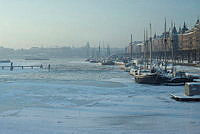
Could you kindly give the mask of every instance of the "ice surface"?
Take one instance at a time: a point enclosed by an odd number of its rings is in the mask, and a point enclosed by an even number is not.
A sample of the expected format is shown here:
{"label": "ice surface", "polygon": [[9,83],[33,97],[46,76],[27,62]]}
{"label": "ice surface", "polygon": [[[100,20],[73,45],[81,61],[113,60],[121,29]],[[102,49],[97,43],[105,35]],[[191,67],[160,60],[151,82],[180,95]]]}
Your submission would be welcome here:
{"label": "ice surface", "polygon": [[128,73],[121,71],[118,67],[106,66],[101,66],[97,64],[86,63],[81,59],[72,60],[72,59],[53,59],[49,61],[29,61],[17,60],[18,65],[24,62],[32,62],[29,64],[40,64],[43,62],[50,62],[53,69],[49,72],[45,70],[33,69],[15,70],[11,72],[8,70],[0,70],[0,134],[69,134],[130,134],[134,133],[145,134],[158,134],[162,133],[167,134],[199,134],[200,130],[200,103],[183,103],[172,100],[169,96],[170,93],[183,93],[183,86],[172,87],[168,86],[160,86],[136,84],[132,78]]}

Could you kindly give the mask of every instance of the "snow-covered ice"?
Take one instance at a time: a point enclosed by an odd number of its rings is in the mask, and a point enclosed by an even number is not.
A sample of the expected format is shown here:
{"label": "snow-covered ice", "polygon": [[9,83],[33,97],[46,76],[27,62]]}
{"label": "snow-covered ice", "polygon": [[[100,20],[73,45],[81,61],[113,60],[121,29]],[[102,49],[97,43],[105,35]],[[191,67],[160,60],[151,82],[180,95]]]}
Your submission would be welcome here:
{"label": "snow-covered ice", "polygon": [[67,134],[65,133],[74,134],[122,134],[136,133],[143,134],[158,134],[162,133],[167,134],[199,134],[200,130],[200,103],[187,103],[177,102],[169,98],[169,93],[179,93],[183,92],[183,86],[172,87],[168,86],[159,86],[136,84],[128,73],[122,71],[116,66],[104,66],[83,62],[83,59],[52,59],[49,61],[30,61],[16,60],[16,64],[46,64],[50,63],[52,67],[51,71],[36,69],[14,69],[14,71],[4,70],[0,70],[0,134]]}

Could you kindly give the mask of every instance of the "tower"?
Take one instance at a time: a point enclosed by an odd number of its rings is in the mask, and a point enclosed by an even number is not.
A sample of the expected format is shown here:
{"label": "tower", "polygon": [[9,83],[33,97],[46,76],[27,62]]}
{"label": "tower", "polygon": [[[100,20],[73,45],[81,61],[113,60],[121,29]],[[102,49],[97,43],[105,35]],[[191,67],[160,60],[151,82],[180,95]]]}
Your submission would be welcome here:
{"label": "tower", "polygon": [[171,34],[172,46],[175,52],[178,48],[178,34],[175,24],[174,25],[172,29]]}
{"label": "tower", "polygon": [[185,22],[184,23],[182,30],[182,33],[185,33],[188,29]]}

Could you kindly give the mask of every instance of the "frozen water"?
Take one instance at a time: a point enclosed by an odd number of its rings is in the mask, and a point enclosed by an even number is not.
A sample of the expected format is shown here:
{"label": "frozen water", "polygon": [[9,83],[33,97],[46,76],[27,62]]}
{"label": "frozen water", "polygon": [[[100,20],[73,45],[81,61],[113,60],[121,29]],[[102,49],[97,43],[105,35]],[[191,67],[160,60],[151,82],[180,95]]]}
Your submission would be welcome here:
{"label": "frozen water", "polygon": [[116,66],[103,66],[96,64],[83,62],[83,59],[52,59],[49,61],[29,61],[17,60],[13,62],[19,65],[24,64],[30,65],[47,64],[51,63],[52,71],[36,69],[14,69],[14,71],[4,70],[0,70],[0,134],[48,134],[64,134],[68,133],[73,134],[118,134],[135,133],[144,134],[148,133],[157,134],[163,133],[170,134],[178,133],[183,134],[199,134],[200,130],[200,103],[185,103],[177,102],[169,98],[170,93],[183,93],[183,86],[172,87],[166,86],[160,86],[136,84],[132,78],[128,73],[122,71]]}

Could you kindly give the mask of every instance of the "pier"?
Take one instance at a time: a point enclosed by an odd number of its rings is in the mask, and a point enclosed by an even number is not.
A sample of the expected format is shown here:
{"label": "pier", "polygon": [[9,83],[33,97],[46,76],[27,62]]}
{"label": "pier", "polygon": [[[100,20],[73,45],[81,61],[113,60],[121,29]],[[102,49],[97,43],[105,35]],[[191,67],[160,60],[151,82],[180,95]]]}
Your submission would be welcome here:
{"label": "pier", "polygon": [[13,72],[14,68],[21,68],[22,70],[26,68],[31,68],[32,69],[36,68],[43,69],[48,69],[50,71],[51,68],[49,63],[45,68],[44,65],[40,64],[42,65],[13,65],[12,61],[10,65],[0,65],[0,68],[3,70],[7,68],[9,68],[11,72],[12,70]]}

